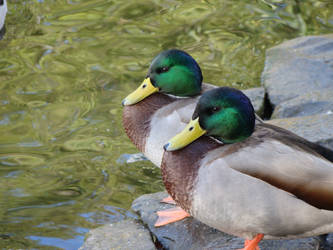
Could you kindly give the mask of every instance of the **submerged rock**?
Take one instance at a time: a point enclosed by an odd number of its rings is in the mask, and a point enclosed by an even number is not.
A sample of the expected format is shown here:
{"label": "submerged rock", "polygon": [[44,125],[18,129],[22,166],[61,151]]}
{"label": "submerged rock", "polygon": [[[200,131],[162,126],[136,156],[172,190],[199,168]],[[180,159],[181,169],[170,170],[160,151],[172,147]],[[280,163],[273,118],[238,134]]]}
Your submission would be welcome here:
{"label": "submerged rock", "polygon": [[[310,115],[316,112],[325,112],[332,108],[333,99],[326,95],[315,94],[311,95],[312,92],[319,92],[323,93],[327,91],[333,91],[333,34],[320,36],[310,36],[302,37],[287,41],[266,51],[266,56],[265,67],[262,76],[262,81],[268,95],[270,101],[277,111],[274,115],[275,118],[279,118],[304,115]],[[293,102],[283,103],[295,98],[300,98]],[[287,111],[291,106],[286,104],[291,104],[292,109],[291,114]],[[301,111],[297,111],[297,107],[301,107]]]}
{"label": "submerged rock", "polygon": [[[156,228],[154,224],[157,218],[156,211],[173,207],[172,205],[160,203],[161,200],[167,196],[167,192],[158,192],[160,193],[149,194],[141,196],[134,201],[131,208],[139,214],[144,224],[145,223],[156,239],[165,249],[201,249],[223,249],[227,250],[234,249],[238,249],[243,247],[244,239],[229,235],[207,226],[193,218],[187,218],[181,221],[164,226]],[[259,244],[262,250],[285,250],[289,249],[308,250],[319,249],[320,241],[319,237],[311,237],[313,238],[308,238],[292,240],[264,240]]]}
{"label": "submerged rock", "polygon": [[122,164],[128,163],[126,164],[142,161],[148,161],[148,158],[145,157],[143,153],[128,154],[124,153],[126,154],[122,154],[117,160],[117,163]]}
{"label": "submerged rock", "polygon": [[88,234],[85,241],[84,245],[79,250],[99,250],[122,249],[151,250],[156,249],[149,232],[142,224],[137,221],[133,219],[130,219],[110,224],[91,230]]}

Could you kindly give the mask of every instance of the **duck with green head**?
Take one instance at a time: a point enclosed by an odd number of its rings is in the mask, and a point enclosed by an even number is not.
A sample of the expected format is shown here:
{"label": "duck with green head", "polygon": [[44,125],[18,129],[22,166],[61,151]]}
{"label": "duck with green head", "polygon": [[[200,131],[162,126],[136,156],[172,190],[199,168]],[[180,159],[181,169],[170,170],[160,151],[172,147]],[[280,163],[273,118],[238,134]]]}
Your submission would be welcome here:
{"label": "duck with green head", "polygon": [[244,249],[251,250],[258,249],[258,243],[262,238],[271,239],[298,238],[333,232],[333,151],[308,141],[284,129],[265,123],[255,125],[255,118],[253,108],[250,101],[241,91],[231,88],[224,87],[211,90],[202,95],[193,113],[192,120],[182,132],[170,140],[164,147],[166,151],[163,157],[161,168],[164,183],[170,195],[182,208],[194,217],[206,224],[227,233],[246,238]]}
{"label": "duck with green head", "polygon": [[[200,94],[208,89],[214,88],[214,86],[207,84],[202,84],[202,75],[200,67],[194,59],[184,51],[173,49],[162,52],[154,58],[149,68],[148,73],[142,84],[122,101],[124,107],[123,114],[123,126],[128,136],[138,149],[145,154],[145,156],[157,166],[160,167],[163,154],[163,146],[168,139],[182,130],[191,119],[191,115]],[[170,211],[166,211],[167,217],[164,212],[159,212],[161,220],[156,223],[156,227],[172,222],[176,221],[188,216],[183,210],[177,208]],[[162,201],[170,203],[174,203],[170,197]]]}
{"label": "duck with green head", "polygon": [[149,68],[147,76],[139,87],[122,101],[124,107],[123,114],[123,123],[126,133],[139,150],[143,152],[154,164],[160,167],[163,151],[163,146],[166,140],[182,130],[190,119],[190,115],[193,111],[198,97],[204,89],[213,88],[205,84],[202,87],[202,75],[200,67],[197,63],[190,55],[183,51],[174,49],[161,52],[152,62]]}

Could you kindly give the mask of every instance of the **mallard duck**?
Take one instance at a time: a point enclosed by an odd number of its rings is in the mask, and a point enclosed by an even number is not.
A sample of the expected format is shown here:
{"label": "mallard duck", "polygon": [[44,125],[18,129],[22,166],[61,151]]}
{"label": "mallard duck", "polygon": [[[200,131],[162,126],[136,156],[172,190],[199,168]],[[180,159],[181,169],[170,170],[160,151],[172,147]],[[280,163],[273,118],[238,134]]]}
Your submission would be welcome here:
{"label": "mallard duck", "polygon": [[[157,166],[160,167],[163,153],[163,146],[168,139],[182,130],[190,120],[198,97],[201,93],[202,89],[202,75],[200,67],[197,63],[190,55],[183,51],[174,49],[162,52],[154,58],[149,68],[147,76],[139,87],[122,101],[124,107],[123,114],[123,126],[128,136],[138,149],[145,154],[145,156]],[[203,88],[210,88],[204,84]]]}
{"label": "mallard duck", "polygon": [[308,141],[284,129],[265,123],[255,124],[255,118],[253,108],[249,99],[240,91],[232,88],[223,87],[210,90],[202,95],[193,113],[192,120],[181,133],[172,138],[164,147],[166,151],[163,157],[161,168],[163,181],[168,192],[176,202],[180,206],[195,218],[206,224],[224,232],[245,238],[245,250],[259,249],[258,244],[261,239],[277,239],[306,237],[333,232],[333,151]]}
{"label": "mallard duck", "polygon": [[0,0],[0,38],[1,40],[5,32],[5,19],[7,11],[7,5],[6,0]]}
{"label": "mallard duck", "polygon": [[[142,153],[152,162],[159,167],[164,153],[163,146],[167,140],[181,131],[191,119],[196,103],[200,95],[210,89],[216,88],[216,86],[202,82],[203,79],[201,70],[195,59],[185,52],[176,49],[163,51],[154,58],[149,68],[147,76],[139,87],[122,101],[124,107],[123,114],[123,126],[129,138]],[[155,226],[161,226],[178,220],[189,215],[179,208],[169,211],[168,216],[162,215]],[[162,201],[173,204],[174,201],[168,197]],[[256,120],[261,120],[258,116]]]}
{"label": "mallard duck", "polygon": [[[123,114],[123,125],[126,133],[130,139],[141,152],[152,162],[159,167],[164,153],[163,146],[168,139],[182,130],[191,119],[191,114],[193,111],[199,95],[208,89],[214,88],[214,86],[207,84],[202,84],[202,73],[200,68],[196,61],[187,53],[180,50],[173,49],[162,52],[154,58],[149,68],[147,76],[139,87],[122,101],[124,107]],[[190,215],[178,207],[167,211],[173,213],[164,220],[161,218],[155,225],[160,226],[183,219]],[[171,197],[168,197],[161,202],[175,204]]]}

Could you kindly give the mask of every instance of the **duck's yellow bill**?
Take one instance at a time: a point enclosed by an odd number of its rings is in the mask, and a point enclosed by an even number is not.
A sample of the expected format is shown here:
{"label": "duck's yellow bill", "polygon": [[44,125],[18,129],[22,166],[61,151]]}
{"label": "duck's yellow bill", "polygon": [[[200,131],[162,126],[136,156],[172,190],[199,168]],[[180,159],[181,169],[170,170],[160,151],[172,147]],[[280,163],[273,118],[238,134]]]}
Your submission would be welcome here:
{"label": "duck's yellow bill", "polygon": [[126,97],[122,102],[122,104],[123,106],[136,104],[137,103],[154,93],[158,91],[159,91],[159,89],[153,86],[151,82],[149,77],[147,77],[137,89]]}
{"label": "duck's yellow bill", "polygon": [[199,121],[199,117],[194,120],[191,120],[189,124],[184,128],[184,130],[172,138],[168,143],[164,145],[164,149],[167,151],[174,151],[182,148],[186,146],[194,141],[206,133],[207,131],[202,129],[200,126]]}

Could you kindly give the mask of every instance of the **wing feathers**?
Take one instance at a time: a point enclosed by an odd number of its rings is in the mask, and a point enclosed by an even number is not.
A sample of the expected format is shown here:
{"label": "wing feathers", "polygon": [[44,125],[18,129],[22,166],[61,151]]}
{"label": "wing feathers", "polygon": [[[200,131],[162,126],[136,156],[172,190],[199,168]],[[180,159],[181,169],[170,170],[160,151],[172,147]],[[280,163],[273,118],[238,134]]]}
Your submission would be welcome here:
{"label": "wing feathers", "polygon": [[[289,192],[298,198],[320,209],[333,210],[333,164],[320,154],[310,148],[305,149],[306,143],[301,146],[293,143],[293,134],[289,132],[281,141],[277,140],[279,132],[269,129],[261,128],[250,137],[241,143],[228,145],[228,149],[221,150],[219,155],[215,155],[216,159],[223,157],[226,162],[231,168],[248,175],[266,182],[278,188]],[[301,138],[305,142],[310,143]]]}

